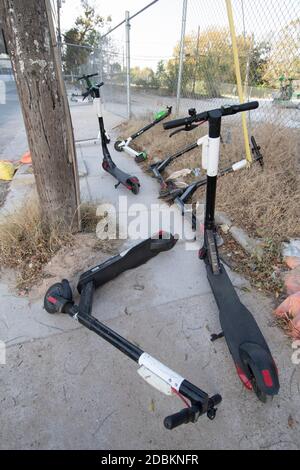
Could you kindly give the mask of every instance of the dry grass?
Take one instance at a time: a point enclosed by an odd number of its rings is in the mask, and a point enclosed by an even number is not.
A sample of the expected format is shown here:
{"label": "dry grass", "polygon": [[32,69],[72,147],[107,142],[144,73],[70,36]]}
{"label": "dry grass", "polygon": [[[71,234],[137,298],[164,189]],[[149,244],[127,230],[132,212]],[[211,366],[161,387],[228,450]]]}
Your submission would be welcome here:
{"label": "dry grass", "polygon": [[[229,255],[234,268],[249,279],[255,288],[275,294],[278,299],[282,295],[283,285],[280,273],[283,269],[281,253],[281,241],[300,236],[300,137],[298,130],[285,129],[272,125],[262,124],[252,131],[264,156],[264,170],[256,163],[249,169],[220,178],[218,185],[217,210],[225,212],[236,226],[243,228],[250,236],[263,239],[265,248],[265,254],[262,259],[250,256],[242,250],[233,239],[227,237],[223,253]],[[137,150],[147,150],[149,154],[148,161],[143,164],[145,172],[151,163],[163,159],[189,144],[193,143],[207,133],[207,125],[189,133],[180,133],[171,140],[161,125],[156,127],[135,141]],[[222,130],[223,143],[221,147],[221,161],[220,168],[226,168],[244,157],[244,144],[242,131],[240,126],[230,128],[225,125]],[[169,166],[166,175],[168,176],[175,171],[186,168],[199,168],[201,156],[198,149],[179,159]],[[123,126],[121,133],[126,135],[140,127],[141,121],[135,120],[127,127]],[[205,201],[205,187],[195,193],[192,203]],[[186,180],[187,184],[196,179],[190,176]]]}
{"label": "dry grass", "polygon": [[[10,217],[0,225],[0,265],[4,268],[11,268],[17,270],[17,288],[27,290],[39,281],[43,268],[62,247],[71,247],[74,242],[75,236],[63,223],[59,221],[51,227],[44,225],[38,203],[34,200],[29,203],[21,211]],[[96,216],[96,206],[88,205],[81,206],[82,230],[85,233],[95,233],[97,224],[100,218]],[[107,242],[103,242],[97,241],[95,236],[95,246],[98,250],[104,248],[104,251],[108,251]]]}
{"label": "dry grass", "polygon": [[[241,171],[235,174],[225,176],[219,180],[217,204],[217,209],[226,212],[235,224],[247,230],[250,235],[261,238],[281,240],[300,236],[300,139],[299,130],[285,129],[272,125],[262,124],[252,131],[258,143],[262,148],[265,161],[264,171],[257,163],[253,165],[251,169]],[[189,133],[182,132],[170,140],[167,132],[163,130],[163,126],[159,125],[136,140],[133,144],[137,150],[147,150],[149,160],[142,165],[146,171],[149,165],[157,160],[163,159],[206,134],[207,126],[201,127],[197,130]],[[221,147],[221,169],[244,158],[244,150],[243,135],[240,126],[231,128],[224,126],[222,132],[224,142]],[[200,168],[200,150],[196,149],[173,163],[168,169],[167,175],[184,168]],[[121,136],[127,136],[147,122],[135,119],[119,128]],[[195,194],[193,202],[204,200],[205,188]]]}

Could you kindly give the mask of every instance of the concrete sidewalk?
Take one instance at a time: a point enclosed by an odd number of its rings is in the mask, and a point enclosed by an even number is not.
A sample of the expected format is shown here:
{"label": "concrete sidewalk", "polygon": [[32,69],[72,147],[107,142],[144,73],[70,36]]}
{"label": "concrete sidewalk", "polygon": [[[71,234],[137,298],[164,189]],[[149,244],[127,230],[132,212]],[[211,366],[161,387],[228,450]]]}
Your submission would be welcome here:
{"label": "concrete sidewalk", "polygon": [[[183,408],[181,402],[175,398],[168,399],[142,381],[136,373],[136,365],[94,334],[63,316],[49,316],[42,308],[42,299],[32,304],[26,299],[16,297],[6,285],[0,284],[2,305],[0,315],[0,337],[8,346],[6,366],[0,366],[1,449],[229,449],[300,449],[300,366],[293,365],[291,343],[275,325],[272,316],[273,305],[270,300],[252,290],[244,289],[249,284],[237,275],[230,273],[241,299],[253,313],[269,343],[280,371],[281,385],[280,395],[267,405],[260,404],[254,395],[243,388],[235,372],[233,363],[224,340],[211,344],[210,333],[219,332],[218,311],[207,281],[203,263],[199,262],[196,250],[186,250],[187,245],[182,239],[172,251],[160,255],[142,267],[124,274],[97,292],[94,304],[94,313],[96,317],[210,394],[221,393],[223,400],[214,423],[202,416],[197,425],[184,426],[172,432],[166,431],[163,426],[164,417]],[[111,143],[110,147],[113,158],[121,168],[138,176],[142,185],[140,196],[134,196],[124,188],[114,189],[114,179],[101,169],[101,150],[99,145],[78,146],[78,155],[86,169],[86,175],[80,179],[83,199],[117,204],[120,195],[128,197],[128,204],[141,203],[150,208],[151,203],[157,204],[158,184],[140,170],[129,156],[115,152]],[[72,110],[75,133],[80,139],[97,136],[97,129],[90,106],[74,106]],[[118,117],[106,113],[106,127],[110,130],[121,121]],[[182,220],[178,211],[172,229],[176,230]],[[163,229],[171,229],[165,216]],[[165,214],[170,210],[164,205]],[[92,126],[87,130],[88,121]],[[200,246],[201,239],[194,247]]]}

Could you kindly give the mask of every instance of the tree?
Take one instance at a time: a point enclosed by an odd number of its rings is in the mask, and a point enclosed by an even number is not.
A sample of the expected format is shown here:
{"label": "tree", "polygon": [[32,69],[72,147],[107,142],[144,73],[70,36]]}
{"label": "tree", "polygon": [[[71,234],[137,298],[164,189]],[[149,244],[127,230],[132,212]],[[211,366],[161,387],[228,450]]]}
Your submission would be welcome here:
{"label": "tree", "polygon": [[4,41],[3,32],[1,26],[1,22],[0,25],[0,54],[4,54],[6,53],[6,49]]}
{"label": "tree", "polygon": [[90,4],[88,0],[81,0],[81,3],[83,10],[82,14],[76,19],[73,27],[64,34],[64,47],[63,60],[64,72],[67,74],[81,74],[81,70],[80,67],[87,64],[90,57],[94,54],[94,50],[101,46],[102,50],[100,54],[104,55],[104,51],[110,46],[111,40],[107,37],[102,40],[100,30],[106,25],[111,22],[111,17],[105,18],[97,14],[95,7]]}
{"label": "tree", "polygon": [[49,2],[45,0],[26,0],[26,9],[23,0],[0,0],[0,14],[2,18],[5,38],[11,60],[23,114],[33,164],[33,168],[44,221],[50,224],[62,220],[69,227],[78,228],[79,187],[78,182],[75,147],[70,115],[62,79],[58,55],[53,46],[56,41]]}
{"label": "tree", "polygon": [[[234,84],[236,80],[230,34],[227,29],[208,28],[201,33],[200,32],[187,35],[185,41],[185,55],[182,84],[182,91],[183,95],[190,93],[204,94],[212,98],[221,96],[221,84],[228,83]],[[269,49],[267,43],[258,43],[253,45],[253,41],[252,37],[239,35],[237,40],[240,58],[242,76],[245,81],[246,76],[247,66],[251,57],[250,70],[251,85],[259,85],[263,83],[263,78]],[[160,78],[168,89],[170,93],[175,94],[177,87],[177,81],[179,65],[179,58],[180,44],[178,43],[174,49],[173,56],[164,67],[160,63]]]}
{"label": "tree", "polygon": [[142,69],[139,67],[135,67],[131,69],[131,78],[132,82],[134,85],[146,88],[151,88],[155,87],[155,76],[154,72],[151,68],[147,67]]}
{"label": "tree", "polygon": [[279,39],[275,41],[270,53],[269,59],[267,63],[263,80],[274,86],[279,86],[279,79],[282,75],[283,77],[296,79],[299,77],[300,67],[300,59],[299,55],[300,43],[300,18],[292,21],[281,30],[277,36]]}

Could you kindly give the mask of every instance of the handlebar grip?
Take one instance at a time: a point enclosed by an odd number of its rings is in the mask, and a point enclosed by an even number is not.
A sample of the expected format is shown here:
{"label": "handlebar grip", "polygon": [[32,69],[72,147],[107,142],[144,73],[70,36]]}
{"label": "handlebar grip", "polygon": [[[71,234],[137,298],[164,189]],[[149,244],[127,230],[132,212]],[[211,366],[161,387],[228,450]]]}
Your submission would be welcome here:
{"label": "handlebar grip", "polygon": [[98,73],[94,73],[94,74],[87,75],[83,75],[82,77],[77,78],[78,81],[91,78],[95,77],[99,75]]}
{"label": "handlebar grip", "polygon": [[223,113],[222,111],[223,116],[236,114],[239,113],[254,110],[258,108],[259,107],[259,103],[258,101],[254,101],[252,102],[248,102],[240,105],[236,105],[230,106],[227,108],[226,107],[222,108]]}
{"label": "handlebar grip", "polygon": [[249,111],[257,109],[259,106],[259,102],[257,101],[252,101],[254,102],[250,102],[239,105],[239,112]]}
{"label": "handlebar grip", "polygon": [[184,119],[173,120],[163,124],[165,130],[168,130],[173,129],[178,127],[182,127],[193,122],[191,119],[192,118],[182,118]]}
{"label": "handlebar grip", "polygon": [[196,415],[199,411],[200,410],[196,407],[190,407],[192,408],[187,408],[175,414],[168,417],[164,419],[164,425],[166,429],[171,430],[176,428],[184,424],[187,424],[195,421]]}

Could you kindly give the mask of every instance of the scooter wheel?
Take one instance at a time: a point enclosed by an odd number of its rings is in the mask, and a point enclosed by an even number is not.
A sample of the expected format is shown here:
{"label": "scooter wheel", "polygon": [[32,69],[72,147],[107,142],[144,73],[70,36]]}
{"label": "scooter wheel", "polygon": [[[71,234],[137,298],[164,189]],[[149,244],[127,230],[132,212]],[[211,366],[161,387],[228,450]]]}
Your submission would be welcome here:
{"label": "scooter wheel", "polygon": [[273,400],[273,396],[268,395],[259,388],[255,379],[254,377],[251,381],[252,387],[253,385],[253,390],[260,402],[264,403],[265,404],[270,402]]}
{"label": "scooter wheel", "polygon": [[120,145],[122,142],[123,141],[116,141],[114,145],[114,149],[119,152],[122,152],[123,150],[122,146],[121,148]]}
{"label": "scooter wheel", "polygon": [[142,152],[141,154],[136,157],[135,158],[135,162],[139,164],[142,163],[146,161],[148,157],[146,152]]}
{"label": "scooter wheel", "polygon": [[131,192],[135,195],[139,194],[140,189],[140,185],[137,183],[131,183],[132,187],[131,185]]}

